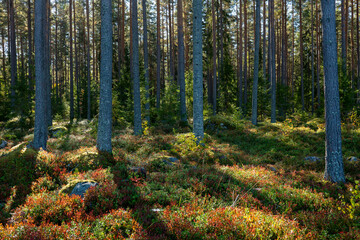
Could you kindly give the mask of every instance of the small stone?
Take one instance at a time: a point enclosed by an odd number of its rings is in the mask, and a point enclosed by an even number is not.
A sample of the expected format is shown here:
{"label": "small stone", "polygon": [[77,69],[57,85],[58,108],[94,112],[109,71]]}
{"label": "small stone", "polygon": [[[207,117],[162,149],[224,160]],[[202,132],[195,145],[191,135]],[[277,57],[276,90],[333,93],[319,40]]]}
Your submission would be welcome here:
{"label": "small stone", "polygon": [[307,158],[306,156],[304,160],[306,161],[317,162],[321,160],[319,157],[313,156],[307,156]]}
{"label": "small stone", "polygon": [[94,187],[98,185],[98,183],[94,182],[78,182],[70,194],[70,196],[75,195],[81,196],[81,198],[84,198],[84,195],[86,192],[90,187]]}
{"label": "small stone", "polygon": [[160,212],[164,210],[156,208],[155,209],[151,209],[151,211],[156,212]]}
{"label": "small stone", "polygon": [[274,172],[277,172],[277,169],[276,168],[271,166],[269,169]]}
{"label": "small stone", "polygon": [[254,190],[259,192],[260,190],[261,192],[262,188],[254,188]]}
{"label": "small stone", "polygon": [[179,159],[178,159],[174,157],[170,157],[168,158],[163,160],[164,163],[168,165],[173,165],[179,162]]}
{"label": "small stone", "polygon": [[7,141],[3,140],[2,141],[0,145],[0,149],[2,149],[6,147],[8,143]]}
{"label": "small stone", "polygon": [[358,158],[353,156],[347,159],[349,160],[347,161],[352,162],[357,162],[358,160]]}
{"label": "small stone", "polygon": [[129,168],[129,171],[133,172],[137,174],[141,177],[145,178],[146,180],[147,172],[146,174],[146,169],[142,167],[133,167]]}

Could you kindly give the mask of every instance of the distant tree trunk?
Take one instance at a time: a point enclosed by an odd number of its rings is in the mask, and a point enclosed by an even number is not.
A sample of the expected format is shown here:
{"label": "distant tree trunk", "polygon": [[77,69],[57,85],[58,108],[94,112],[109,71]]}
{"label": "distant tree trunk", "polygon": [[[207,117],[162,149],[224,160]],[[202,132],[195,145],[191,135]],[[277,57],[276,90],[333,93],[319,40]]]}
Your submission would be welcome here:
{"label": "distant tree trunk", "polygon": [[132,0],[132,26],[131,24],[132,32],[132,45],[133,49],[132,66],[133,85],[134,99],[134,134],[137,135],[141,135],[142,133],[141,107],[140,91],[140,87],[139,64],[139,54],[138,29],[137,0]]}
{"label": "distant tree trunk", "polygon": [[282,52],[282,84],[283,86],[287,85],[288,80],[287,77],[287,56],[288,52],[287,45],[287,22],[286,17],[287,19],[287,7],[286,0],[282,0],[283,9],[282,12],[283,13],[282,20],[282,48],[281,46]]}
{"label": "distant tree trunk", "polygon": [[45,45],[47,44],[45,34],[46,33],[45,24],[43,24],[46,20],[47,15],[46,10],[47,12],[46,4],[47,0],[35,0],[35,67],[35,78],[36,82],[35,95],[35,121],[34,134],[33,147],[36,149],[46,149],[47,140],[48,134],[46,104],[47,106],[47,92],[46,92],[48,81],[46,71],[46,61],[47,59],[46,54],[46,49]]}
{"label": "distant tree trunk", "polygon": [[356,19],[357,24],[356,29],[357,27],[357,65],[357,91],[358,89],[357,96],[357,102],[359,105],[360,101],[360,36],[359,19],[359,0],[357,0],[357,11],[356,9],[357,15],[357,21]]}
{"label": "distant tree trunk", "polygon": [[46,68],[47,88],[47,102],[46,106],[47,116],[47,122],[48,126],[52,126],[52,110],[51,97],[52,85],[50,73],[50,60],[51,62],[50,53],[51,50],[50,45],[50,38],[51,40],[50,33],[51,35],[50,28],[50,16],[51,12],[50,5],[50,0],[46,0],[46,18],[44,23],[42,24],[45,24],[44,30],[45,28],[45,38],[46,42],[45,46],[46,58],[45,65],[46,63]]}
{"label": "distant tree trunk", "polygon": [[80,118],[80,93],[79,76],[79,62],[78,49],[78,45],[76,33],[76,4],[75,0],[74,1],[74,33],[75,51],[75,77],[77,93],[77,120],[81,119]]}
{"label": "distant tree trunk", "polygon": [[321,55],[320,44],[320,34],[321,36],[320,27],[320,15],[318,6],[318,2],[316,0],[316,8],[317,18],[316,25],[317,31],[317,41],[316,45],[317,51],[317,104],[319,109],[320,107],[321,92],[320,89],[320,59]]}
{"label": "distant tree trunk", "polygon": [[118,57],[117,64],[118,71],[117,74],[117,78],[120,85],[121,79],[121,65],[122,60],[121,51],[121,31],[122,25],[121,27],[122,22],[121,11],[121,0],[118,0],[118,7],[117,20],[118,24],[117,31],[117,45],[118,43],[117,50]]}
{"label": "distant tree trunk", "polygon": [[171,1],[173,0],[168,0],[168,7],[169,13],[168,17],[169,25],[169,32],[170,50],[170,75],[171,81],[172,83],[175,79],[174,78],[174,66],[173,51],[173,44],[172,25],[172,21],[171,12],[172,14],[171,7]]}
{"label": "distant tree trunk", "polygon": [[355,89],[354,78],[355,80],[355,63],[354,58],[355,58],[354,54],[356,50],[355,51],[354,42],[354,7],[353,0],[351,0],[351,39],[350,37],[351,41],[351,75],[350,73],[351,81],[351,88],[354,89]]}
{"label": "distant tree trunk", "polygon": [[161,82],[161,71],[160,67],[161,63],[161,59],[160,40],[160,0],[156,0],[157,12],[157,83],[156,91],[156,108],[159,109],[160,107],[160,100]]}
{"label": "distant tree trunk", "polygon": [[183,9],[185,19],[184,20],[184,26],[185,44],[185,71],[189,70],[190,66],[190,58],[189,54],[190,44],[190,35],[188,27],[188,15],[190,15],[189,12],[188,8],[187,1],[183,1],[184,5],[184,11]]}
{"label": "distant tree trunk", "polygon": [[301,80],[301,100],[302,108],[303,112],[305,110],[304,95],[304,80],[303,67],[304,69],[303,60],[303,34],[302,17],[302,0],[299,0],[299,5],[300,23],[300,62]]}
{"label": "distant tree trunk", "polygon": [[216,106],[217,104],[217,100],[218,98],[220,102],[220,96],[221,92],[220,89],[221,83],[223,80],[223,73],[224,67],[223,69],[224,53],[224,32],[223,28],[224,23],[223,18],[223,1],[221,0],[219,1],[220,7],[219,6],[220,14],[220,63],[219,61],[220,66],[220,70],[217,82],[216,85],[217,83],[216,92],[215,90]]}
{"label": "distant tree trunk", "polygon": [[100,92],[99,115],[98,125],[97,140],[97,147],[98,151],[111,153],[112,151],[111,141],[112,129],[112,4],[112,0],[101,0],[101,47],[100,70]]}
{"label": "distant tree trunk", "polygon": [[178,79],[180,87],[180,112],[181,122],[187,122],[186,105],[185,90],[185,62],[184,51],[185,51],[184,46],[184,42],[183,21],[183,4],[182,0],[178,0],[178,9],[177,7],[178,13]]}
{"label": "distant tree trunk", "polygon": [[314,108],[315,100],[315,82],[314,57],[314,33],[313,35],[314,29],[314,19],[313,4],[313,0],[311,0],[311,37],[311,66],[312,84],[312,114],[314,114],[314,112],[315,106]]}
{"label": "distant tree trunk", "polygon": [[2,60],[2,66],[3,74],[4,86],[7,87],[7,78],[6,63],[5,46],[5,37],[4,30],[2,27],[1,31],[2,43],[2,55],[3,53]]}
{"label": "distant tree trunk", "polygon": [[346,20],[346,15],[345,10],[346,12],[345,5],[345,0],[341,0],[341,53],[342,63],[341,61],[342,71],[344,75],[346,72],[346,68],[347,50],[347,46],[346,29],[346,24],[347,18]]}
{"label": "distant tree trunk", "polygon": [[266,0],[263,0],[263,75],[265,79],[266,77]]}
{"label": "distant tree trunk", "polygon": [[[59,88],[58,69],[58,19],[57,21],[58,12],[57,1],[55,4],[56,19],[55,17],[55,78],[56,88],[55,86],[56,92],[56,103],[59,103]],[[71,120],[71,89],[70,90],[70,122]],[[70,37],[70,44],[72,40],[71,34]],[[70,10],[70,15],[72,15],[72,13]],[[71,24],[70,25],[70,29],[72,26],[72,24]],[[71,23],[71,16],[70,18],[70,22]],[[71,84],[70,83],[70,88],[71,88]],[[70,4],[72,5],[71,2]],[[71,1],[72,3],[72,0]],[[70,7],[71,9],[71,6]]]}
{"label": "distant tree trunk", "polygon": [[254,80],[253,84],[252,105],[252,123],[253,125],[257,125],[257,121],[258,95],[258,81],[259,69],[259,65],[260,37],[260,0],[256,0],[256,17],[255,22],[256,20],[255,31],[255,49],[254,70]]}
{"label": "distant tree trunk", "polygon": [[87,24],[86,22],[87,28],[86,36],[87,56],[87,118],[90,122],[91,118],[91,82],[90,59],[90,27],[89,14],[90,16],[89,9],[89,0],[86,0],[86,18]]}
{"label": "distant tree trunk", "polygon": [[72,24],[73,26],[72,19],[72,4],[73,0],[70,0],[69,3],[69,12],[70,36],[70,123],[72,123],[74,118],[74,105],[73,88],[73,44],[72,40],[73,36]]}
{"label": "distant tree trunk", "polygon": [[324,86],[325,94],[325,112],[326,134],[325,172],[324,177],[326,180],[337,183],[345,182],[342,154],[340,108],[338,72],[337,55],[337,46],[335,16],[335,0],[321,0],[323,17],[322,23],[323,25],[323,50],[324,66],[325,82]]}
{"label": "distant tree trunk", "polygon": [[202,53],[203,55],[202,48],[202,0],[193,0],[193,61],[193,69],[194,73],[193,80],[193,103],[194,129],[194,133],[197,138],[201,140],[204,136],[203,115],[203,66]]}
{"label": "distant tree trunk", "polygon": [[31,10],[32,9],[30,0],[28,0],[28,12],[27,16],[28,32],[28,75],[29,93],[29,100],[31,100],[31,96],[34,90],[34,86],[33,69],[34,65],[33,64],[33,60],[32,56],[33,54],[32,35],[32,31]]}
{"label": "distant tree trunk", "polygon": [[242,33],[243,28],[242,25],[243,25],[242,6],[242,0],[239,0],[239,7],[240,11],[239,18],[239,26],[240,24],[239,35],[239,56],[239,90],[238,88],[239,94],[238,92],[239,98],[238,102],[239,104],[239,108],[242,109],[243,107],[243,31]]}
{"label": "distant tree trunk", "polygon": [[248,81],[247,77],[248,75],[247,71],[248,63],[248,41],[247,22],[247,0],[244,0],[244,40],[244,62],[244,94],[243,109],[245,112],[247,101],[247,89]]}
{"label": "distant tree trunk", "polygon": [[14,4],[14,0],[9,0],[9,4],[10,22],[10,51],[11,55],[10,59],[11,65],[11,106],[13,110],[15,107],[15,96],[16,98],[15,88],[17,80],[17,61],[16,46],[15,25],[15,15]]}
{"label": "distant tree trunk", "polygon": [[93,82],[94,80],[97,84],[96,75],[96,63],[97,59],[96,55],[95,38],[95,7],[94,0],[92,0],[92,44],[93,50],[92,48],[93,70],[92,74],[93,76]]}
{"label": "distant tree trunk", "polygon": [[125,60],[125,5],[126,7],[125,2],[125,0],[122,0],[122,13],[121,30],[122,28],[121,33],[121,58],[123,64]]}
{"label": "distant tree trunk", "polygon": [[217,44],[216,35],[216,28],[215,9],[215,0],[212,0],[212,37],[213,43],[212,47],[213,57],[212,62],[213,60],[213,73],[213,77],[211,85],[211,95],[210,93],[212,104],[213,110],[213,114],[216,115],[216,102],[217,82],[217,76],[216,59],[217,55],[216,42]]}
{"label": "distant tree trunk", "polygon": [[269,5],[270,13],[270,17],[269,15],[270,23],[270,49],[269,47],[270,55],[270,60],[269,58],[270,64],[270,68],[271,90],[271,123],[275,123],[276,121],[276,74],[275,53],[276,49],[275,34],[275,26],[274,5],[274,0],[270,0],[269,2],[270,6]]}
{"label": "distant tree trunk", "polygon": [[[292,2],[292,16],[293,20],[292,27],[292,62],[291,79],[291,98],[294,102],[294,96],[295,82],[294,78],[295,70],[295,2],[296,1]],[[292,107],[292,109],[294,113],[294,110],[295,104],[293,102]]]}
{"label": "distant tree trunk", "polygon": [[145,78],[145,82],[146,98],[145,109],[146,117],[145,117],[148,123],[150,123],[150,104],[149,85],[149,59],[148,48],[147,29],[147,25],[146,6],[146,0],[142,0],[143,10],[143,21],[144,33],[143,37],[144,45],[143,43],[144,54],[144,58]]}

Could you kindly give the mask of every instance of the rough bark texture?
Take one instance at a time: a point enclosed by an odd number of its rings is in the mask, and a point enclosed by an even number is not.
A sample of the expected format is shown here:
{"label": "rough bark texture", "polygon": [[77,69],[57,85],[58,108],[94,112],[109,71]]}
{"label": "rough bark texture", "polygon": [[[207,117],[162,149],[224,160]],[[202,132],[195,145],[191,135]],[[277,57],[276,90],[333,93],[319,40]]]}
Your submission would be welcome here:
{"label": "rough bark texture", "polygon": [[312,114],[314,114],[314,110],[315,92],[315,77],[314,60],[314,19],[313,4],[313,0],[311,0],[311,37],[311,70],[312,88]]}
{"label": "rough bark texture", "polygon": [[29,96],[29,100],[31,100],[30,98],[34,90],[34,86],[33,69],[34,65],[33,64],[33,56],[32,58],[33,52],[32,36],[32,32],[31,9],[32,9],[30,0],[28,0],[28,14],[27,18],[28,30],[28,76],[29,92],[30,92]]}
{"label": "rough bark texture", "polygon": [[145,106],[146,118],[146,119],[149,124],[150,122],[150,104],[149,85],[149,61],[148,46],[147,27],[146,5],[146,0],[142,0],[143,12],[143,22],[144,32],[143,37],[144,42],[143,44],[144,56],[144,60],[145,80],[146,100]]}
{"label": "rough bark texture", "polygon": [[133,85],[134,107],[134,134],[137,135],[141,135],[142,133],[141,107],[140,91],[140,87],[139,64],[139,56],[138,29],[137,0],[132,0],[132,5],[131,3],[132,11],[132,23],[131,27],[132,31],[132,73]]}
{"label": "rough bark texture", "polygon": [[47,44],[45,38],[45,27],[44,29],[47,14],[46,13],[46,0],[35,0],[35,66],[35,78],[36,82],[35,97],[35,118],[34,135],[33,146],[35,149],[46,148],[48,134],[47,121],[47,115],[46,110],[47,98],[46,87],[48,79],[46,77],[46,58],[45,45]]}
{"label": "rough bark texture", "polygon": [[101,48],[100,71],[100,94],[99,117],[98,123],[97,142],[97,149],[102,152],[106,152],[111,153],[112,151],[111,141],[112,127],[112,59],[112,11],[111,0],[101,0]]}
{"label": "rough bark texture", "polygon": [[329,181],[338,183],[345,182],[344,170],[343,167],[341,133],[340,108],[338,73],[337,52],[336,26],[335,21],[335,0],[321,0],[323,19],[322,17],[323,31],[323,48],[324,68],[325,82],[324,86],[325,94],[325,113],[326,135],[325,170],[324,178]]}
{"label": "rough bark texture", "polygon": [[186,108],[185,89],[185,58],[184,54],[185,52],[184,45],[184,41],[183,20],[183,5],[182,0],[178,0],[178,79],[180,87],[180,112],[181,122],[187,122]]}
{"label": "rough bark texture", "polygon": [[302,17],[302,0],[299,1],[299,5],[300,23],[300,60],[301,78],[301,100],[302,108],[303,112],[305,110],[304,93],[304,80],[303,67],[304,69],[303,62],[303,42],[302,38],[303,34]]}
{"label": "rough bark texture", "polygon": [[217,54],[216,43],[217,42],[216,37],[216,28],[215,9],[215,0],[212,0],[212,31],[213,51],[213,60],[212,58],[213,64],[213,71],[212,76],[213,74],[211,89],[212,89],[211,94],[211,101],[213,109],[213,113],[215,116],[216,112],[216,103],[217,81],[217,77],[216,58]]}
{"label": "rough bark texture", "polygon": [[72,24],[73,26],[72,19],[72,4],[73,0],[70,0],[69,5],[69,13],[70,39],[70,62],[70,121],[72,124],[74,117],[74,101],[73,90],[74,92],[73,85],[73,40],[72,42],[73,35]]}
{"label": "rough bark texture", "polygon": [[15,106],[15,97],[16,99],[15,87],[17,80],[17,61],[16,46],[15,25],[15,15],[14,4],[14,0],[9,0],[9,4],[10,22],[10,51],[11,55],[10,59],[11,67],[11,105],[13,110]]}
{"label": "rough bark texture", "polygon": [[258,98],[258,85],[259,65],[259,60],[260,40],[260,0],[256,0],[256,13],[255,34],[255,49],[254,70],[254,80],[253,84],[252,101],[252,116],[251,120],[253,125],[257,125],[257,118]]}
{"label": "rough bark texture", "polygon": [[269,17],[270,21],[270,46],[271,46],[269,50],[270,52],[270,60],[269,58],[270,64],[270,68],[271,90],[271,123],[275,123],[276,121],[276,74],[275,53],[276,49],[275,48],[276,44],[275,37],[275,29],[274,8],[274,0],[270,0],[269,2],[270,6],[270,12],[271,12]]}
{"label": "rough bark texture", "polygon": [[193,68],[194,72],[193,81],[193,98],[194,100],[193,105],[194,127],[194,134],[198,139],[202,139],[204,137],[203,114],[203,78],[202,45],[202,0],[193,0]]}
{"label": "rough bark texture", "polygon": [[87,27],[86,38],[87,64],[87,119],[90,120],[91,118],[91,86],[90,67],[90,27],[89,14],[90,16],[89,7],[89,0],[86,0],[86,23]]}
{"label": "rough bark texture", "polygon": [[161,62],[160,40],[160,0],[158,0],[156,1],[157,9],[157,73],[156,78],[157,76],[156,85],[156,106],[158,110],[160,108],[160,104],[161,78],[161,72],[160,68]]}

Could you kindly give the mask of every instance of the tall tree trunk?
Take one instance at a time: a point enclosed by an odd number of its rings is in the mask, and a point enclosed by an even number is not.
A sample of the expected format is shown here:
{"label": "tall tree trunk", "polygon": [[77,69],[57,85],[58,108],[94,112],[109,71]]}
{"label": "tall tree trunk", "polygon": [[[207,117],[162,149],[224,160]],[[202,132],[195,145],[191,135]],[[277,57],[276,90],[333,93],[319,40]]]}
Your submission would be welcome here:
{"label": "tall tree trunk", "polygon": [[304,78],[303,67],[304,69],[303,60],[303,34],[302,17],[302,0],[299,0],[299,5],[300,23],[300,62],[301,80],[301,100],[302,108],[303,112],[305,110],[304,93]]}
{"label": "tall tree trunk", "polygon": [[86,22],[87,28],[86,37],[87,55],[87,118],[90,122],[91,118],[91,81],[90,58],[90,26],[89,15],[90,15],[89,8],[89,0],[86,0],[86,18],[87,24]]}
{"label": "tall tree trunk", "polygon": [[266,77],[266,0],[263,0],[263,75],[265,79]]}
{"label": "tall tree trunk", "polygon": [[178,0],[178,32],[178,79],[180,87],[180,112],[181,122],[187,122],[186,105],[185,90],[185,62],[184,51],[185,53],[184,45],[184,41],[183,20],[183,4],[182,0]]}
{"label": "tall tree trunk", "polygon": [[244,94],[243,110],[246,111],[247,97],[247,93],[248,77],[247,79],[248,73],[247,74],[248,64],[248,41],[247,22],[247,0],[244,0],[244,47],[244,70]]}
{"label": "tall tree trunk", "polygon": [[317,101],[318,109],[320,106],[321,93],[320,88],[320,56],[321,52],[320,47],[320,34],[321,36],[320,27],[320,14],[318,6],[318,2],[316,0],[316,7],[317,19],[316,23],[317,27],[317,41],[316,45],[317,51]]}
{"label": "tall tree trunk", "polygon": [[269,62],[270,60],[270,68],[271,90],[271,123],[275,123],[276,121],[276,74],[275,53],[276,49],[275,32],[275,26],[274,5],[274,0],[269,0],[270,16],[269,15],[270,23],[270,46],[269,50],[270,52],[270,57]]}
{"label": "tall tree trunk", "polygon": [[31,100],[31,96],[34,90],[34,86],[33,69],[34,65],[33,64],[33,59],[32,57],[33,53],[32,36],[32,32],[31,9],[32,9],[30,0],[28,0],[28,11],[27,16],[28,34],[28,75],[29,93],[29,100]]}
{"label": "tall tree trunk", "polygon": [[[57,18],[58,16],[58,12],[57,1],[55,4],[56,19],[55,17],[55,78],[56,88],[55,86],[56,92],[56,99],[57,105],[60,101],[59,100],[59,88],[58,69],[58,22]],[[71,89],[70,90],[70,122],[71,120]],[[72,38],[70,34],[70,43]],[[72,13],[70,10],[70,15],[72,15]],[[70,23],[70,29],[72,26],[71,25]],[[71,84],[70,83],[70,88],[71,88]],[[71,24],[71,20],[70,18],[70,22]],[[71,1],[72,3],[72,0]]]}
{"label": "tall tree trunk", "polygon": [[50,33],[51,35],[50,28],[50,15],[51,13],[50,0],[46,0],[46,19],[43,24],[45,25],[45,38],[46,42],[45,46],[46,58],[46,68],[47,88],[47,102],[46,106],[47,110],[47,122],[48,126],[52,126],[52,112],[51,95],[52,87],[51,83],[50,68],[50,50],[51,52],[50,43],[50,38],[51,40]]}
{"label": "tall tree trunk", "polygon": [[219,1],[220,7],[219,6],[220,14],[220,63],[219,61],[220,66],[220,70],[217,83],[216,82],[217,86],[216,88],[215,95],[216,99],[219,99],[220,102],[220,96],[221,92],[220,89],[221,83],[223,80],[223,74],[224,66],[223,68],[224,56],[224,32],[223,27],[224,29],[223,12],[223,1],[221,0]]}
{"label": "tall tree trunk", "polygon": [[112,4],[112,0],[101,0],[101,47],[100,70],[100,92],[99,115],[98,125],[97,140],[97,147],[98,151],[111,153],[112,151],[111,141],[112,129]]}
{"label": "tall tree trunk", "polygon": [[35,79],[36,83],[35,94],[35,119],[34,134],[33,147],[36,149],[46,149],[47,140],[48,134],[46,105],[47,105],[47,92],[46,92],[48,81],[46,71],[46,63],[47,59],[46,54],[46,49],[45,45],[47,44],[45,35],[46,31],[44,22],[46,21],[47,13],[46,4],[47,0],[35,0],[35,67]]}
{"label": "tall tree trunk", "polygon": [[313,4],[313,0],[311,0],[311,37],[311,67],[312,85],[312,114],[314,114],[315,90],[315,82],[314,57],[314,20]]}
{"label": "tall tree trunk", "polygon": [[160,100],[161,82],[161,71],[160,67],[161,61],[160,39],[160,0],[156,0],[157,14],[157,70],[156,91],[156,108],[159,109],[160,107]]}
{"label": "tall tree trunk", "polygon": [[6,62],[5,45],[5,37],[4,30],[2,27],[1,31],[2,43],[2,65],[4,85],[5,89],[7,86],[7,79]]}
{"label": "tall tree trunk", "polygon": [[126,5],[125,4],[125,0],[122,0],[122,13],[121,30],[121,58],[123,64],[125,60],[125,9]]}
{"label": "tall tree trunk", "polygon": [[325,82],[324,86],[325,94],[325,113],[326,135],[325,169],[324,178],[332,182],[339,183],[345,182],[345,176],[344,174],[341,143],[341,130],[339,88],[338,73],[337,54],[337,47],[335,15],[335,0],[321,0],[323,17],[323,52],[324,66]]}
{"label": "tall tree trunk", "polygon": [[[294,97],[295,81],[294,77],[295,71],[295,0],[292,3],[292,16],[293,20],[292,27],[292,62],[291,79],[291,98],[294,102]],[[292,109],[294,113],[294,110],[295,104],[293,102],[292,107]]]}
{"label": "tall tree trunk", "polygon": [[170,75],[171,81],[172,83],[175,79],[174,78],[174,67],[173,50],[173,44],[172,23],[172,19],[171,15],[172,11],[171,8],[171,4],[172,0],[168,0],[168,4],[169,18],[169,32],[170,50]]}
{"label": "tall tree trunk", "polygon": [[144,60],[145,76],[145,80],[146,100],[145,107],[146,119],[149,124],[150,122],[150,104],[149,85],[149,59],[148,48],[147,29],[147,25],[146,6],[146,0],[142,0],[143,10],[143,18],[144,36],[143,34],[144,42],[143,46],[144,52]]}
{"label": "tall tree trunk", "polygon": [[217,82],[217,76],[216,59],[217,55],[216,42],[217,44],[216,35],[216,27],[215,8],[215,0],[212,0],[212,39],[213,43],[212,47],[213,57],[212,62],[213,60],[213,69],[212,67],[213,72],[213,74],[212,72],[213,78],[211,84],[211,90],[212,90],[210,95],[211,97],[211,101],[213,109],[213,114],[216,115],[216,102]]}
{"label": "tall tree trunk", "polygon": [[80,96],[79,71],[79,62],[78,45],[76,31],[76,4],[75,0],[74,0],[73,4],[74,12],[74,30],[75,54],[75,80],[76,84],[77,100],[77,120],[81,119],[80,118]]}
{"label": "tall tree trunk", "polygon": [[204,136],[203,115],[203,64],[202,53],[203,55],[202,48],[202,0],[193,0],[193,61],[193,69],[194,73],[193,82],[193,103],[194,129],[194,133],[197,138],[201,140]]}
{"label": "tall tree trunk", "polygon": [[13,110],[15,107],[15,101],[16,95],[15,90],[17,79],[17,61],[16,46],[15,25],[15,15],[14,4],[14,0],[9,0],[9,4],[10,22],[10,36],[9,34],[10,40],[10,49],[11,55],[10,59],[11,65],[11,106]]}
{"label": "tall tree trunk", "polygon": [[133,49],[132,64],[133,87],[134,97],[134,134],[137,135],[141,135],[142,133],[141,109],[140,88],[139,64],[139,54],[138,29],[137,0],[132,0],[132,26],[131,24],[132,32],[132,45]]}
{"label": "tall tree trunk", "polygon": [[239,0],[239,8],[240,12],[239,17],[239,26],[240,24],[239,30],[240,34],[239,32],[239,55],[239,90],[238,88],[239,94],[238,92],[239,97],[238,101],[239,107],[241,110],[243,107],[243,30],[243,26],[242,5],[242,0]]}
{"label": "tall tree trunk", "polygon": [[357,34],[357,91],[358,89],[357,96],[357,102],[359,105],[360,101],[360,36],[359,19],[359,0],[357,0],[357,8],[356,12],[357,18],[356,20],[357,24],[356,28]]}
{"label": "tall tree trunk", "polygon": [[72,19],[72,10],[73,0],[70,0],[69,3],[69,13],[70,39],[70,123],[72,123],[74,118],[74,107],[73,84],[73,40],[73,33],[72,24],[73,26]]}
{"label": "tall tree trunk", "polygon": [[344,75],[346,72],[346,67],[347,51],[347,47],[346,28],[346,15],[345,10],[346,12],[345,5],[345,0],[341,0],[341,55],[342,63],[341,61],[342,71]]}
{"label": "tall tree trunk", "polygon": [[255,22],[256,20],[255,27],[255,49],[254,70],[254,80],[253,84],[252,105],[252,123],[253,125],[257,125],[257,118],[258,98],[258,85],[259,65],[259,61],[260,41],[260,0],[256,0],[256,17]]}
{"label": "tall tree trunk", "polygon": [[121,27],[122,22],[121,13],[121,0],[118,0],[118,7],[117,20],[118,24],[117,31],[117,45],[118,43],[117,50],[118,57],[117,64],[118,71],[117,74],[117,78],[120,85],[121,79],[121,60],[122,62],[121,55],[121,31],[122,25]]}

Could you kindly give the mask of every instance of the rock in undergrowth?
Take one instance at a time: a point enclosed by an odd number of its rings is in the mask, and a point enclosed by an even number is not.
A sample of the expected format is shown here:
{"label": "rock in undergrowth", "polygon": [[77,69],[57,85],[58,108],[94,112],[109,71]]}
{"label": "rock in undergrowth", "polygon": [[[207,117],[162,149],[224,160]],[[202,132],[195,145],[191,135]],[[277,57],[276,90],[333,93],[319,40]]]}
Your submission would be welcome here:
{"label": "rock in undergrowth", "polygon": [[130,167],[129,170],[130,172],[134,173],[140,177],[141,177],[146,179],[147,173],[145,168],[141,167]]}
{"label": "rock in undergrowth", "polygon": [[86,192],[90,187],[94,187],[98,185],[98,183],[94,182],[78,182],[73,189],[70,194],[70,196],[73,195],[78,195],[83,198]]}
{"label": "rock in undergrowth", "polygon": [[6,147],[8,143],[6,142],[8,141],[2,140],[0,145],[0,149],[2,149]]}
{"label": "rock in undergrowth", "polygon": [[308,156],[304,158],[305,161],[316,162],[321,161],[321,158],[314,156]]}
{"label": "rock in undergrowth", "polygon": [[351,162],[357,162],[358,160],[358,158],[353,156],[352,156],[348,158],[348,161]]}
{"label": "rock in undergrowth", "polygon": [[53,127],[50,127],[49,130],[49,134],[51,138],[56,138],[66,133],[69,130],[66,127],[62,126],[57,126]]}
{"label": "rock in undergrowth", "polygon": [[163,159],[163,162],[166,164],[171,166],[175,164],[179,163],[179,159],[178,159],[174,157],[170,157],[166,159]]}

